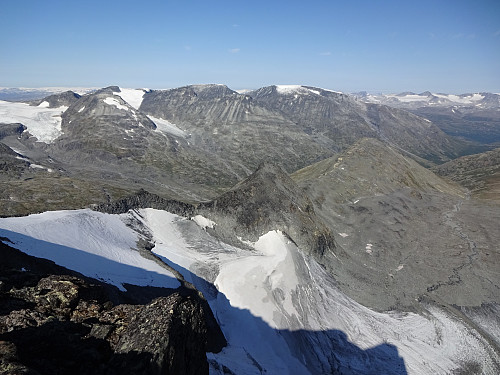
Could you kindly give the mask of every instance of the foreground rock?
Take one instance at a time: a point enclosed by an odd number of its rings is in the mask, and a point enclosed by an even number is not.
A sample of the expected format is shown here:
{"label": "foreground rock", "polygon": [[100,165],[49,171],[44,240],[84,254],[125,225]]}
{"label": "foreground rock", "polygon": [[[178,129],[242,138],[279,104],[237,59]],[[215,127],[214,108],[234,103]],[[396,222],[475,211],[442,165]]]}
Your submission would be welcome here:
{"label": "foreground rock", "polygon": [[[110,286],[94,284],[70,271],[65,275],[58,274],[65,270],[50,262],[27,256],[2,244],[2,259],[6,260],[0,267],[0,374],[208,374],[208,364],[206,358],[207,336],[215,334],[207,330],[206,307],[196,293],[181,290],[155,299],[145,305],[115,303],[133,300]],[[46,276],[46,271],[57,273]],[[26,268],[18,266],[25,263]]]}

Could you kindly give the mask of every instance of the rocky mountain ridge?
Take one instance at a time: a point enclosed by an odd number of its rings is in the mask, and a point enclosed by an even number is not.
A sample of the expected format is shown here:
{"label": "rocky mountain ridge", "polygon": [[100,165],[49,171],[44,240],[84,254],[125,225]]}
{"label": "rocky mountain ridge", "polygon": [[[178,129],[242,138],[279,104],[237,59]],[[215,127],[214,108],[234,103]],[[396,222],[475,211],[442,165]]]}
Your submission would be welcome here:
{"label": "rocky mountain ridge", "polygon": [[154,374],[196,374],[209,373],[205,351],[221,351],[221,346],[208,346],[220,332],[212,331],[207,327],[205,315],[209,313],[197,294],[187,291],[151,290],[143,289],[139,304],[136,299],[141,293],[126,295],[112,287],[84,277],[51,262],[26,255],[0,242],[3,263],[0,267],[0,372],[7,374],[61,374],[65,373],[84,374]]}

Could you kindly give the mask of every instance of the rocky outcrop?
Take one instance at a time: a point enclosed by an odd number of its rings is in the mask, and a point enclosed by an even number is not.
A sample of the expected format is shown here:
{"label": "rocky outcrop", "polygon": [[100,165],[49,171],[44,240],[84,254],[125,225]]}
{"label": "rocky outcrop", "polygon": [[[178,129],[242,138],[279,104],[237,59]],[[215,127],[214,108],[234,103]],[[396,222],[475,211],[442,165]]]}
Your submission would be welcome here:
{"label": "rocky outcrop", "polygon": [[130,209],[151,208],[168,211],[185,217],[189,217],[193,215],[196,208],[191,204],[169,199],[166,199],[157,195],[141,189],[140,191],[134,194],[113,202],[99,205],[93,207],[94,210],[111,214],[119,214],[128,212]]}
{"label": "rocky outcrop", "polygon": [[[197,293],[181,290],[154,299],[145,305],[119,303],[133,300],[109,285],[99,284],[55,265],[51,262],[27,256],[1,243],[2,258],[6,261],[0,267],[0,373],[6,374],[208,374],[207,350],[213,349],[208,346],[209,336],[222,334],[211,330],[207,324],[207,306]],[[222,336],[218,343],[226,342]]]}
{"label": "rocky outcrop", "polygon": [[11,136],[20,136],[27,128],[23,125],[19,123],[8,124],[0,123],[0,139],[3,139],[4,137]]}
{"label": "rocky outcrop", "polygon": [[236,243],[238,237],[248,240],[255,241],[262,235],[272,230],[281,230],[304,251],[317,257],[320,263],[324,263],[326,254],[332,252],[336,249],[335,241],[332,234],[316,215],[312,203],[302,189],[279,167],[268,163],[263,163],[253,174],[230,190],[208,203],[201,203],[196,212],[217,223],[212,230],[214,234],[230,243]]}
{"label": "rocky outcrop", "polygon": [[69,107],[77,101],[82,96],[72,91],[67,91],[61,93],[48,96],[43,99],[32,102],[32,104],[38,106],[45,102],[48,103],[48,108],[57,108],[63,106]]}

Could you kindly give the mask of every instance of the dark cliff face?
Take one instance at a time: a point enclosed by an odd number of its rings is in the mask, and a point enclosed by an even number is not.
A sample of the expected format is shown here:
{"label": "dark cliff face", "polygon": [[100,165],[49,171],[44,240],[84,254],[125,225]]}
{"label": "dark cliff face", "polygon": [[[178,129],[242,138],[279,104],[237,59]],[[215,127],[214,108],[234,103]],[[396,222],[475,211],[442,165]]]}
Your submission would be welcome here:
{"label": "dark cliff face", "polygon": [[282,169],[272,164],[263,163],[257,171],[234,187],[211,202],[199,204],[197,212],[216,222],[214,233],[229,242],[236,243],[236,237],[254,241],[260,236],[272,230],[281,230],[305,252],[316,257],[320,263],[324,263],[336,249],[334,237],[328,229],[316,215],[312,203],[302,189],[298,187]]}
{"label": "dark cliff face", "polygon": [[[0,243],[2,262],[0,268],[0,373],[14,374],[208,374],[207,350],[222,350],[213,346],[214,339],[208,336],[219,334],[207,326],[207,306],[196,293],[182,290],[175,292],[163,290],[164,296],[154,299],[145,305],[133,304],[133,297],[122,293],[108,285],[96,283],[49,261],[31,257]],[[218,343],[225,342],[222,336]],[[207,347],[210,340],[213,347]]]}

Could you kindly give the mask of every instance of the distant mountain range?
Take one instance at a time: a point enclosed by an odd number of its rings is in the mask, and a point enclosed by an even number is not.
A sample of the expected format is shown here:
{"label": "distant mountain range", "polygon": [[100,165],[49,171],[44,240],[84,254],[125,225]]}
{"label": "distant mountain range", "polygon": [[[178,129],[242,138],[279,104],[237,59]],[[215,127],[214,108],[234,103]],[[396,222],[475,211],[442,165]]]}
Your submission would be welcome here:
{"label": "distant mountain range", "polygon": [[479,93],[470,93],[457,95],[453,94],[433,93],[427,91],[419,94],[411,92],[405,92],[397,94],[372,94],[364,92],[352,94],[368,102],[382,104],[408,109],[414,109],[425,106],[446,107],[457,107],[483,109],[500,109],[500,94],[483,92]]}
{"label": "distant mountain range", "polygon": [[449,94],[440,94],[425,92],[418,94],[407,92],[393,95],[375,94],[364,93],[353,94],[360,99],[369,103],[385,104],[392,107],[404,109],[430,120],[447,134],[471,141],[498,147],[500,143],[500,94],[483,92],[457,95]]}
{"label": "distant mountain range", "polygon": [[[105,349],[94,366],[109,369],[122,356],[146,374],[170,366],[185,366],[193,351],[201,368],[214,374],[260,373],[409,374],[497,374],[500,368],[499,294],[500,236],[499,154],[496,145],[498,94],[445,95],[441,94],[351,95],[310,86],[275,85],[241,93],[219,84],[185,86],[166,90],[128,89],[114,86],[86,91],[60,91],[18,102],[0,100],[0,248],[10,261],[0,268],[0,301],[7,301],[0,313],[0,343],[0,366],[18,366],[43,372],[54,363],[28,354],[40,348],[25,342],[33,333],[45,338],[52,327],[75,348],[89,347],[89,354]],[[23,267],[54,269],[50,264],[18,255],[14,249],[52,260],[82,275],[55,278]],[[117,286],[122,292],[108,288],[106,298],[74,297],[78,290],[91,290],[82,276]],[[167,335],[155,334],[153,351],[146,331],[148,311],[155,311],[155,322]],[[127,300],[124,290],[147,305],[113,305],[112,295],[121,303]],[[216,332],[217,346],[208,342],[209,331]],[[171,296],[170,300],[150,300],[155,296]],[[179,353],[166,362],[165,353]],[[161,337],[177,338],[167,345]],[[65,361],[66,370],[77,365]]]}

